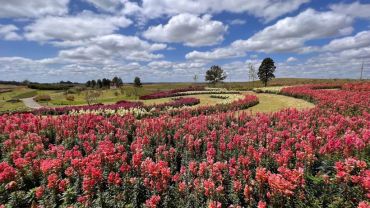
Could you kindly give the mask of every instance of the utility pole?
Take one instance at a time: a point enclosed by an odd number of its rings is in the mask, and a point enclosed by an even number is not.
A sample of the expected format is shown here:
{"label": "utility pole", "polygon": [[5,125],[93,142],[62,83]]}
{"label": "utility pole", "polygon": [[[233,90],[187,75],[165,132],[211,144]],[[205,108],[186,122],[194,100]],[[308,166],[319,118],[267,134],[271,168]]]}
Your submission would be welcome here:
{"label": "utility pole", "polygon": [[360,76],[360,80],[362,80],[363,73],[364,63],[364,58],[362,61],[361,71]]}

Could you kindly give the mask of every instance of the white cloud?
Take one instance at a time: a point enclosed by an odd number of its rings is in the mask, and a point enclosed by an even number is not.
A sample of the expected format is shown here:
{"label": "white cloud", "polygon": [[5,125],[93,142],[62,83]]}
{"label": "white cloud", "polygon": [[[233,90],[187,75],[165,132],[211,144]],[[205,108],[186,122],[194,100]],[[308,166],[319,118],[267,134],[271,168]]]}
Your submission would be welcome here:
{"label": "white cloud", "polygon": [[143,33],[143,36],[148,39],[161,42],[172,42],[183,43],[188,46],[200,46],[213,45],[218,43],[222,41],[224,33],[227,31],[227,27],[222,22],[216,21],[211,20],[211,15],[205,15],[200,17],[190,14],[180,14],[171,18],[165,26],[161,24],[156,26],[151,26],[148,30]]}
{"label": "white cloud", "polygon": [[228,58],[233,58],[238,57],[245,56],[246,52],[242,51],[229,47],[225,48],[218,48],[208,52],[205,52],[193,51],[187,54],[186,54],[185,58],[191,60],[204,61],[208,61],[221,59]]}
{"label": "white cloud", "polygon": [[215,49],[209,52],[204,52],[194,51],[186,55],[186,58],[191,59],[218,59],[234,57],[249,51],[256,51],[268,53],[275,52],[298,52],[300,53],[318,50],[314,47],[305,47],[305,42],[311,40],[350,34],[353,29],[351,25],[354,20],[350,17],[332,12],[318,12],[312,9],[308,9],[294,17],[287,17],[278,21],[273,25],[267,27],[256,33],[251,37],[245,40],[236,40],[228,47]]}
{"label": "white cloud", "polygon": [[298,61],[298,59],[294,57],[290,57],[288,58],[287,58],[286,62],[294,62]]}
{"label": "white cloud", "polygon": [[352,17],[363,18],[370,18],[370,4],[361,4],[361,3],[357,1],[349,4],[339,3],[341,4],[334,4],[329,7],[334,11],[334,12],[347,15]]}
{"label": "white cloud", "polygon": [[339,51],[352,49],[356,49],[366,47],[370,47],[370,31],[362,31],[356,34],[357,35],[336,39],[332,40],[328,45],[323,46],[323,50],[330,51]]}
{"label": "white cloud", "polygon": [[165,49],[167,45],[163,44],[151,44],[134,36],[126,36],[115,34],[103,36],[93,38],[84,46],[66,50],[61,50],[59,53],[59,58],[70,61],[75,62],[90,62],[94,61],[96,62],[113,60],[114,59],[129,60],[144,61],[148,61],[154,59],[161,58],[164,56],[160,54],[155,54],[151,52]]}
{"label": "white cloud", "polygon": [[155,18],[163,16],[171,16],[183,13],[190,13],[198,15],[208,13],[219,13],[225,11],[235,13],[247,13],[263,19],[266,21],[270,21],[285,14],[296,10],[303,4],[309,2],[309,0],[287,0],[283,1],[269,0],[258,1],[242,0],[205,0],[201,1],[179,0],[174,1],[172,0],[143,0],[142,5],[139,9],[135,6],[135,13],[139,13],[148,18]]}
{"label": "white cloud", "polygon": [[97,8],[106,11],[113,12],[118,8],[121,3],[121,1],[119,0],[84,0],[92,4]]}
{"label": "white cloud", "polygon": [[310,40],[349,34],[353,30],[351,25],[353,21],[350,17],[332,12],[318,12],[312,9],[308,9],[294,17],[288,17],[278,21],[275,25],[270,26],[255,34],[250,38],[246,40],[238,40],[232,43],[233,47],[241,47],[247,50],[254,50],[266,52],[298,51],[303,46],[306,41]]}
{"label": "white cloud", "polygon": [[46,15],[62,15],[68,13],[68,6],[69,0],[2,0],[0,8],[0,18],[13,18],[34,17],[38,17]]}
{"label": "white cloud", "polygon": [[28,40],[32,40],[40,42],[47,42],[51,41],[57,44],[62,45],[65,40],[67,45],[72,45],[77,43],[74,41],[81,42],[85,39],[110,34],[116,31],[120,28],[128,27],[132,21],[122,16],[121,17],[104,15],[100,15],[94,14],[90,12],[84,12],[74,16],[66,16],[60,17],[54,16],[50,16],[36,20],[37,21],[25,27],[26,32],[25,36]]}
{"label": "white cloud", "polygon": [[229,24],[234,25],[244,25],[246,22],[246,20],[242,19],[235,19],[229,22],[231,23]]}
{"label": "white cloud", "polygon": [[16,26],[11,24],[7,25],[1,25],[0,23],[0,39],[9,40],[20,40],[23,38],[16,32],[20,29]]}

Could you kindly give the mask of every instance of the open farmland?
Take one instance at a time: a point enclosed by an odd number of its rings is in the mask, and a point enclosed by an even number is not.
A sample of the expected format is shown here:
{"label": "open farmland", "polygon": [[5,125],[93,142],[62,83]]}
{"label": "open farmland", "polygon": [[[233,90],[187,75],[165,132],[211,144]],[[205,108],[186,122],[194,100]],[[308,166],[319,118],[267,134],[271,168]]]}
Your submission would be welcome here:
{"label": "open farmland", "polygon": [[[180,98],[174,99],[167,97],[161,103],[156,103],[156,111],[139,117],[131,110],[118,117],[119,109],[146,109],[145,105],[135,102],[124,102],[113,105],[103,105],[81,109],[67,109],[63,111],[41,110],[30,113],[5,115],[0,116],[1,160],[0,167],[0,203],[13,207],[43,206],[114,207],[213,207],[226,206],[256,207],[266,204],[272,207],[355,207],[366,202],[370,196],[369,180],[370,122],[370,99],[369,82],[359,84],[343,84],[340,89],[331,90],[334,84],[293,86],[280,89],[279,94],[256,94],[251,92],[241,93],[241,99],[213,105],[174,108],[174,106],[193,105],[199,103],[199,99]],[[279,106],[286,95],[293,104],[283,102],[287,109],[270,114],[249,114],[256,111],[268,112],[278,110],[273,104]],[[292,108],[297,99],[301,102],[300,110]]]}

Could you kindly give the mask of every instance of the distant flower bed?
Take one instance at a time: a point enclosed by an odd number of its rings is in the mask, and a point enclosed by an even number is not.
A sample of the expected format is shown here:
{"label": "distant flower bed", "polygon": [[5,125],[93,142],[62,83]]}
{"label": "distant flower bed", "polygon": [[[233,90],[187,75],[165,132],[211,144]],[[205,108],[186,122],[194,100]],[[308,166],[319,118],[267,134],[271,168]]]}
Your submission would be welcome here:
{"label": "distant flower bed", "polygon": [[205,88],[200,86],[198,87],[192,87],[176,89],[172,90],[156,92],[148,95],[140,96],[139,98],[142,100],[156,99],[160,98],[173,97],[178,93],[180,92],[195,91],[203,90]]}
{"label": "distant flower bed", "polygon": [[71,106],[52,108],[41,108],[33,111],[34,114],[51,115],[58,115],[67,114],[72,111],[92,111],[102,109],[112,109],[112,110],[120,108],[122,109],[126,109],[135,108],[143,106],[143,103],[141,102],[121,101],[115,104],[102,105],[104,104],[85,105],[83,106]]}
{"label": "distant flower bed", "polygon": [[343,91],[344,90],[357,91],[370,91],[370,82],[365,82],[361,83],[347,83],[342,86]]}
{"label": "distant flower bed", "polygon": [[106,108],[103,106],[97,109],[86,109],[88,110],[79,109],[70,111],[69,114],[74,115],[78,115],[89,114],[109,116],[114,115],[119,115],[121,116],[130,114],[137,118],[152,117],[156,117],[162,115],[171,115],[169,116],[181,115],[184,117],[200,115],[209,115],[217,113],[222,113],[245,109],[252,106],[258,104],[258,97],[251,95],[247,95],[239,99],[218,104],[209,106],[201,106],[190,108],[190,106],[196,105],[200,103],[199,99],[195,98],[178,98],[173,101],[161,104],[149,105],[144,105],[136,107],[128,108]]}
{"label": "distant flower bed", "polygon": [[240,91],[234,91],[222,90],[214,91],[216,90],[209,91],[205,90],[203,91],[196,91],[180,92],[175,94],[174,96],[192,95],[207,94],[240,94]]}
{"label": "distant flower bed", "polygon": [[173,101],[168,102],[160,104],[145,105],[141,102],[119,101],[114,105],[100,105],[93,108],[76,108],[66,112],[72,115],[86,114],[103,115],[113,115],[115,114],[123,116],[123,115],[132,114],[137,118],[141,118],[145,116],[154,115],[159,115],[160,112],[177,108],[180,108],[186,106],[191,106],[199,104],[200,100],[196,98],[178,98]]}

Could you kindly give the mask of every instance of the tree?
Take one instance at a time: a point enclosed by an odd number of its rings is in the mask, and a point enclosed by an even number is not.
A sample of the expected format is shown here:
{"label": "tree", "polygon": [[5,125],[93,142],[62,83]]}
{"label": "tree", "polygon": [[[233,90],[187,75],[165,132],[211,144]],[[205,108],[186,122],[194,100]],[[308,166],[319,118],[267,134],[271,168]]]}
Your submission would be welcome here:
{"label": "tree", "polygon": [[215,84],[222,81],[227,77],[223,70],[218,66],[217,65],[213,65],[206,73],[205,80],[211,82],[213,84]]}
{"label": "tree", "polygon": [[91,87],[92,85],[90,80],[89,79],[86,83],[86,87]]}
{"label": "tree", "polygon": [[123,83],[122,79],[116,76],[112,79],[112,84],[117,87],[119,87],[123,85]]}
{"label": "tree", "polygon": [[103,78],[102,82],[102,86],[105,88],[109,88],[110,86],[111,80],[106,78]]}
{"label": "tree", "polygon": [[121,87],[123,84],[123,82],[121,78],[118,78],[117,81],[116,85],[118,86],[116,87]]}
{"label": "tree", "polygon": [[262,83],[264,83],[265,87],[267,86],[267,82],[273,78],[275,78],[274,74],[276,67],[274,64],[274,61],[270,58],[265,58],[262,62],[262,63],[259,68],[258,75],[258,76]]}
{"label": "tree", "polygon": [[196,73],[193,77],[194,82],[197,83],[198,77],[198,75]]}
{"label": "tree", "polygon": [[249,77],[249,81],[252,81],[252,87],[254,87],[254,82],[257,77],[256,72],[254,65],[250,62],[248,65],[249,70],[248,73]]}
{"label": "tree", "polygon": [[134,87],[141,87],[142,85],[141,81],[139,77],[135,77],[134,80]]}
{"label": "tree", "polygon": [[94,87],[92,88],[96,87],[97,83],[96,84],[96,80],[92,80],[91,83],[91,87]]}
{"label": "tree", "polygon": [[96,84],[98,88],[102,88],[103,87],[102,80],[98,79],[97,82],[97,84]]}

